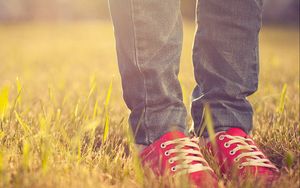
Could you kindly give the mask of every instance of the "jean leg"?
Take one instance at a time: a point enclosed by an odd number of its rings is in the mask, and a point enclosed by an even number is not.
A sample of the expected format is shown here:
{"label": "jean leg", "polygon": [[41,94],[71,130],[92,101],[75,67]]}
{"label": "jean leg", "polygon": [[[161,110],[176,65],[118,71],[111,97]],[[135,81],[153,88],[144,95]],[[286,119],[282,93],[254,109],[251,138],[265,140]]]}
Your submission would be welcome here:
{"label": "jean leg", "polygon": [[[197,7],[197,18],[198,27],[196,33],[193,51],[193,60],[195,77],[197,84],[193,92],[192,106],[191,110],[194,122],[194,130],[199,132],[203,124],[204,105],[209,103],[214,123],[215,131],[223,131],[233,127],[239,127],[248,133],[252,128],[252,117],[253,111],[250,103],[246,98],[257,90],[258,80],[258,63],[259,59],[258,52],[258,36],[261,25],[262,0],[199,0]],[[207,131],[204,131],[204,136],[207,136]]]}
{"label": "jean leg", "polygon": [[110,0],[110,9],[114,27],[119,68],[122,80],[123,96],[126,103],[131,112],[129,119],[135,138],[137,144],[149,145],[165,133],[174,129],[185,132],[186,110],[182,100],[182,93],[178,78],[179,66],[182,44],[182,23],[180,9],[180,0]]}

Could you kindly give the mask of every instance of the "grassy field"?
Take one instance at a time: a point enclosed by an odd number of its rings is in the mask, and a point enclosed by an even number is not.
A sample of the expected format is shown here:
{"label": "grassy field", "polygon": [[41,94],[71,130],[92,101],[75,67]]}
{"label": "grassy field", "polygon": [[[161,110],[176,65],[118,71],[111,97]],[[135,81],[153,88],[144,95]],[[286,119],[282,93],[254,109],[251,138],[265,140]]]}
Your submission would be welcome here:
{"label": "grassy field", "polygon": [[[128,129],[127,117],[129,113],[122,99],[122,93],[116,60],[112,25],[108,22],[91,22],[89,23],[68,23],[42,24],[32,23],[12,25],[0,25],[0,187],[31,187],[88,187],[152,187],[162,187],[166,182],[156,180],[152,177],[144,179],[132,147],[132,138]],[[266,27],[262,29],[260,46],[261,56],[260,83],[258,92],[250,97],[255,111],[253,136],[261,147],[281,170],[282,176],[273,186],[294,188],[299,187],[300,160],[299,97],[299,34],[297,29],[290,28]],[[189,107],[189,96],[195,83],[193,76],[191,57],[191,49],[194,32],[194,27],[192,23],[185,23],[185,37],[180,76],[184,94],[184,102]],[[236,187],[236,181],[227,182],[227,187]],[[249,183],[246,187],[258,187]],[[188,116],[189,125],[192,119]]]}

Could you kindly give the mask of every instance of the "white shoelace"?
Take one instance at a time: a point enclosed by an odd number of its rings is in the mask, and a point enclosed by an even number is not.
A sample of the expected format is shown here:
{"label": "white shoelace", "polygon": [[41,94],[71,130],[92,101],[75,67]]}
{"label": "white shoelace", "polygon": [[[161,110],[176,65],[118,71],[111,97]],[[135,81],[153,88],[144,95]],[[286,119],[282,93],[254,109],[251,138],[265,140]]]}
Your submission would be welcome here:
{"label": "white shoelace", "polygon": [[[176,153],[175,157],[170,157],[168,162],[171,164],[177,161],[179,161],[177,165],[174,166],[170,169],[174,172],[176,171],[175,175],[180,175],[187,174],[200,171],[208,170],[213,171],[209,166],[207,162],[203,157],[203,156],[200,151],[197,138],[179,138],[181,139],[176,139],[162,143],[160,148],[165,148],[169,145],[174,145],[175,147],[169,150],[164,153],[165,156],[168,156],[174,153],[175,154]],[[197,162],[196,164],[192,164],[192,162]]]}
{"label": "white shoelace", "polygon": [[[238,146],[231,150],[229,154],[232,155],[241,150],[244,150],[240,154],[235,157],[234,160],[235,162],[239,162],[242,158],[246,158],[246,161],[240,163],[238,167],[238,168],[242,169],[243,167],[250,166],[256,166],[270,168],[277,170],[276,166],[271,163],[269,159],[267,159],[263,153],[254,145],[254,141],[251,139],[238,136],[224,135],[217,135],[217,136],[219,140],[223,140],[225,137],[229,139],[229,141],[224,143],[224,147],[229,148],[231,144],[238,144],[236,145]],[[251,144],[247,143],[250,142]]]}

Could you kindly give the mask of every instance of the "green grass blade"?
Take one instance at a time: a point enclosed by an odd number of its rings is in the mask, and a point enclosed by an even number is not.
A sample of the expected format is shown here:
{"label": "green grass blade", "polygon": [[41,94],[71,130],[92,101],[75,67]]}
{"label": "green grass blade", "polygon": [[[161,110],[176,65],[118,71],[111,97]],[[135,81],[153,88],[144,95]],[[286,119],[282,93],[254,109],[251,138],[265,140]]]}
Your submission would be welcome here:
{"label": "green grass blade", "polygon": [[211,113],[210,106],[207,104],[205,104],[205,125],[206,125],[209,136],[209,138],[211,142],[214,147],[216,146],[215,135],[214,126],[213,119]]}
{"label": "green grass blade", "polygon": [[41,160],[42,170],[44,174],[46,172],[48,168],[48,164],[50,152],[47,142],[47,141],[42,140],[44,141],[41,144]]}
{"label": "green grass blade", "polygon": [[[47,171],[48,167],[48,163],[50,155],[51,149],[49,146],[50,139],[49,138],[49,131],[50,125],[49,121],[45,118],[43,117],[45,116],[40,116],[39,118],[40,132],[39,130],[40,140],[40,144],[41,152],[40,157],[42,169],[43,174],[44,173]],[[49,119],[51,119],[50,117]]]}
{"label": "green grass blade", "polygon": [[16,111],[15,110],[15,115],[18,122],[21,126],[23,130],[25,133],[26,134],[31,134],[32,133],[28,125],[24,122]]}
{"label": "green grass blade", "polygon": [[103,142],[105,142],[107,140],[109,132],[109,121],[110,121],[108,109],[110,100],[111,98],[112,91],[113,79],[110,83],[109,88],[107,92],[105,103],[105,107],[104,105],[105,111],[105,122],[104,129],[103,138]]}
{"label": "green grass blade", "polygon": [[285,85],[283,86],[280,98],[279,104],[276,110],[278,112],[276,113],[282,114],[284,110],[285,104],[286,95],[287,91],[287,84],[283,84]]}
{"label": "green grass blade", "polygon": [[22,99],[21,98],[22,86],[20,81],[18,77],[16,79],[17,95],[18,93],[17,97],[18,96],[16,100],[16,104],[19,104],[20,106],[21,102]]}
{"label": "green grass blade", "polygon": [[0,141],[1,141],[3,137],[4,139],[5,134],[3,130],[2,132],[0,129]]}
{"label": "green grass blade", "polygon": [[105,108],[107,109],[108,108],[111,97],[112,92],[113,80],[110,82],[109,88],[107,92],[105,103]]}
{"label": "green grass blade", "polygon": [[98,111],[99,99],[99,97],[98,97],[94,105],[92,119],[95,119],[97,115]]}
{"label": "green grass blade", "polygon": [[287,151],[285,157],[285,159],[284,160],[288,168],[291,168],[295,160],[295,154],[291,151]]}
{"label": "green grass blade", "polygon": [[80,99],[79,99],[76,105],[74,112],[74,117],[77,118],[78,117],[79,109]]}
{"label": "green grass blade", "polygon": [[90,90],[88,95],[88,99],[92,96],[96,89],[96,85],[97,86],[95,82],[94,81],[91,85]]}
{"label": "green grass blade", "polygon": [[107,113],[105,116],[105,123],[103,135],[103,140],[102,138],[103,143],[107,140],[109,132],[109,120],[110,122],[109,116]]}
{"label": "green grass blade", "polygon": [[7,86],[5,86],[1,89],[0,94],[0,116],[1,120],[3,120],[7,113],[9,104],[9,87]]}
{"label": "green grass blade", "polygon": [[138,152],[135,146],[134,136],[132,131],[130,127],[126,133],[128,134],[126,134],[129,145],[131,149],[133,161],[133,167],[137,181],[140,185],[143,185],[144,183],[144,172],[142,167],[141,164]]}

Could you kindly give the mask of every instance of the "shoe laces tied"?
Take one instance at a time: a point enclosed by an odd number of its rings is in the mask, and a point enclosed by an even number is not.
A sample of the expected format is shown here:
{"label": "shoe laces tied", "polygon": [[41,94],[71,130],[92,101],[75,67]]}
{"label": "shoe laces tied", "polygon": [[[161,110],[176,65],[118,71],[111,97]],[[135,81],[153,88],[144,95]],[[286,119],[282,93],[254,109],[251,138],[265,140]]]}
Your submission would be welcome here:
{"label": "shoe laces tied", "polygon": [[267,159],[263,153],[259,150],[257,146],[254,145],[254,141],[250,138],[246,138],[239,136],[224,135],[220,135],[218,139],[223,140],[226,136],[226,138],[230,139],[223,145],[228,148],[233,144],[238,144],[235,148],[230,151],[230,155],[234,155],[235,153],[239,151],[243,151],[233,159],[235,160],[233,161],[237,162],[244,158],[246,159],[246,160],[240,163],[238,167],[238,168],[242,169],[244,167],[249,166],[264,167],[273,169],[277,171],[278,170],[276,166],[271,163],[269,159]]}
{"label": "shoe laces tied", "polygon": [[173,145],[176,146],[172,148],[165,152],[166,157],[171,155],[172,154],[176,154],[169,158],[169,163],[173,163],[177,162],[176,165],[171,168],[172,171],[175,172],[175,175],[180,175],[189,174],[195,172],[203,171],[208,170],[213,172],[213,171],[209,166],[207,162],[204,158],[200,150],[200,148],[198,144],[199,139],[195,137],[193,138],[184,138],[176,139],[165,142],[161,145],[163,149],[169,145]]}

